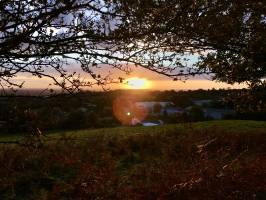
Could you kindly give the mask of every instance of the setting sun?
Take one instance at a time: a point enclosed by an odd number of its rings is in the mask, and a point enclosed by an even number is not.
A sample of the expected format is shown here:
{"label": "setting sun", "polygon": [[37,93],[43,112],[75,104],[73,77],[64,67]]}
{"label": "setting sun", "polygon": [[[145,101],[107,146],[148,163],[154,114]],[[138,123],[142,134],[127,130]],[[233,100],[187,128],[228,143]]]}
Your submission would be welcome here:
{"label": "setting sun", "polygon": [[146,89],[150,88],[150,81],[147,81],[149,80],[142,78],[135,77],[127,79],[125,81],[126,86],[125,84],[126,89]]}

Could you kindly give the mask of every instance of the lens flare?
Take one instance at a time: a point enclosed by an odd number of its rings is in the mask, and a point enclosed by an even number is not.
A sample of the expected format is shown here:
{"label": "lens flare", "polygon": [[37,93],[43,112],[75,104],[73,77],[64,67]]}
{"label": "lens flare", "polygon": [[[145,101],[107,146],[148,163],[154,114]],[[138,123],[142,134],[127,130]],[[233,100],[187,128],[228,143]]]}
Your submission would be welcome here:
{"label": "lens flare", "polygon": [[113,113],[117,120],[121,122],[122,125],[135,125],[145,120],[148,114],[148,112],[146,109],[137,107],[134,102],[134,101],[124,96],[119,96],[121,97],[117,97],[113,102]]}

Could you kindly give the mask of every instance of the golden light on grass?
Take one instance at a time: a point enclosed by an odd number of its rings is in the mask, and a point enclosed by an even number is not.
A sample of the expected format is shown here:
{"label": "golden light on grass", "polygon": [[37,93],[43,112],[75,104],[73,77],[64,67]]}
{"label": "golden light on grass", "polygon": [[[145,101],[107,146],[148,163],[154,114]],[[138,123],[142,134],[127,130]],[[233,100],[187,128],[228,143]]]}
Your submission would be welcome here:
{"label": "golden light on grass", "polygon": [[149,89],[151,85],[151,82],[148,80],[144,78],[132,77],[133,78],[126,79],[124,83],[125,83],[125,89]]}

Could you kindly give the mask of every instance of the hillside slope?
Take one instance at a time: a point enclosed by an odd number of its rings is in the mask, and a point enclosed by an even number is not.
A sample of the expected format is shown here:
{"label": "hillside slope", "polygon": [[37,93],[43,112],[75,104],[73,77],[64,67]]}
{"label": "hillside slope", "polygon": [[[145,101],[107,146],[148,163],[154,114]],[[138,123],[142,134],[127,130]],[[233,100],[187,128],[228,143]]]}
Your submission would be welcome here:
{"label": "hillside slope", "polygon": [[[0,146],[0,199],[50,199],[166,199],[265,199],[266,192],[266,122],[242,121],[212,121],[189,124],[182,124],[153,127],[123,127],[108,129],[71,131],[63,133],[58,132],[49,134],[45,137],[24,139],[22,145],[6,145]],[[21,140],[18,136],[14,136],[11,140]]]}
{"label": "hillside slope", "polygon": [[66,136],[75,136],[79,137],[99,135],[103,134],[104,135],[108,134],[109,135],[117,135],[121,136],[138,134],[140,133],[151,134],[162,133],[170,131],[182,131],[187,129],[191,129],[204,130],[212,128],[217,128],[221,129],[225,131],[235,132],[258,131],[266,132],[266,121],[259,121],[237,120],[220,120],[218,121],[208,121],[192,123],[169,124],[161,126],[145,127],[140,126],[134,127],[125,127],[107,128],[87,130],[82,130],[58,132],[53,132],[49,134],[49,136],[56,137],[63,135]]}

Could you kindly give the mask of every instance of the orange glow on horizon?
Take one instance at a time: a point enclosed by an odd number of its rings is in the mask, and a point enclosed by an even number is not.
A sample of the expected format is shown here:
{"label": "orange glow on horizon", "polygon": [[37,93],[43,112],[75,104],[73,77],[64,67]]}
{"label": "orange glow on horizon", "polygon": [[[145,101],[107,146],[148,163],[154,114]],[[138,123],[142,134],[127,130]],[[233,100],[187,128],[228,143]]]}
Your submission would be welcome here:
{"label": "orange glow on horizon", "polygon": [[126,79],[124,83],[125,83],[125,89],[149,89],[151,86],[151,82],[148,80],[144,78],[132,77],[133,78]]}

